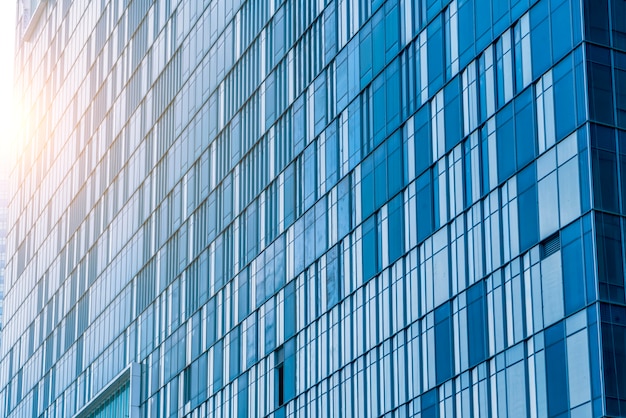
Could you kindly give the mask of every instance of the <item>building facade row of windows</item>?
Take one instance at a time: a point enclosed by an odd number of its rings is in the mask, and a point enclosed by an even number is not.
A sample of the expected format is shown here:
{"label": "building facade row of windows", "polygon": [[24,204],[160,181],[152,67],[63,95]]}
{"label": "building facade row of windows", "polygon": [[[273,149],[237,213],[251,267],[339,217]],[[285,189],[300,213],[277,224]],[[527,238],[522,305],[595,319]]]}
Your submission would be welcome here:
{"label": "building facade row of windows", "polygon": [[[586,370],[568,371],[573,380],[563,383],[561,371],[588,358],[590,375],[598,376],[597,313],[590,307],[587,323],[564,334],[562,318],[569,324],[597,299],[624,304],[624,215],[622,146],[626,101],[622,87],[626,69],[619,1],[604,1],[597,11],[576,1],[421,1],[211,2],[134,0],[128,4],[56,4],[46,8],[45,30],[19,54],[27,144],[16,166],[11,213],[17,221],[9,236],[7,346],[3,347],[4,414],[73,414],[131,361],[143,361],[148,390],[142,396],[146,416],[165,414],[295,414],[355,410],[355,415],[418,414],[422,416],[502,413],[556,416],[569,408],[586,415],[601,411],[599,383],[580,386]],[[617,382],[612,398],[619,411],[622,396]],[[619,381],[620,363],[614,356],[610,368]],[[556,232],[561,249],[548,257]],[[619,336],[622,324],[602,326]],[[395,374],[403,363],[412,376]],[[313,358],[318,367],[302,368]]]}

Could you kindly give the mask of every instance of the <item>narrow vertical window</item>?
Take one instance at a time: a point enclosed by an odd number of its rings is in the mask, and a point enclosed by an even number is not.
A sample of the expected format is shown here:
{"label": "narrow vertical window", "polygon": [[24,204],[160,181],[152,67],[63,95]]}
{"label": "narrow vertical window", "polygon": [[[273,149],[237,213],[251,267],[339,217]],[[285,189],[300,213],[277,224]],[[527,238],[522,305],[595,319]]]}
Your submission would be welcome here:
{"label": "narrow vertical window", "polygon": [[276,368],[275,369],[275,396],[277,408],[283,406],[285,402],[284,381],[284,348],[281,346],[276,350],[275,355]]}
{"label": "narrow vertical window", "polygon": [[478,126],[478,99],[476,69],[476,62],[472,61],[467,67],[462,74],[463,115],[464,136],[469,135]]}
{"label": "narrow vertical window", "polygon": [[552,85],[552,71],[548,71],[536,84],[536,101],[537,121],[539,153],[541,153],[552,146],[555,142],[554,100]]}
{"label": "narrow vertical window", "polygon": [[459,71],[459,59],[458,24],[457,1],[453,0],[445,12],[445,35],[446,63],[446,79],[449,80],[453,78]]}
{"label": "narrow vertical window", "polygon": [[512,56],[511,33],[508,29],[498,40],[496,44],[496,59],[497,81],[497,91],[498,107],[502,107],[506,103],[512,99],[513,95],[513,73]]}

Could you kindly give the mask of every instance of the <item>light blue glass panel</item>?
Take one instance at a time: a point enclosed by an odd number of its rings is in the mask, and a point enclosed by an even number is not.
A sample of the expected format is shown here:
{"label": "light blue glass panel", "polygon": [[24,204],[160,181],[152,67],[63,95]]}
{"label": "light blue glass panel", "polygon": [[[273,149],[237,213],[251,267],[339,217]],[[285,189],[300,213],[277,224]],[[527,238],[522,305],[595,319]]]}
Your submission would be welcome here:
{"label": "light blue glass panel", "polygon": [[556,170],[538,182],[538,192],[539,218],[540,239],[546,238],[548,236],[559,228],[559,216],[558,197],[557,174]]}
{"label": "light blue glass panel", "polygon": [[588,338],[587,329],[584,329],[574,334],[567,337],[568,386],[569,392],[570,408],[574,408],[591,400],[590,377]]}
{"label": "light blue glass panel", "polygon": [[563,318],[564,311],[563,296],[563,284],[561,262],[560,252],[559,252],[545,259],[541,263],[541,274],[542,292],[543,310],[544,326],[548,326]]}

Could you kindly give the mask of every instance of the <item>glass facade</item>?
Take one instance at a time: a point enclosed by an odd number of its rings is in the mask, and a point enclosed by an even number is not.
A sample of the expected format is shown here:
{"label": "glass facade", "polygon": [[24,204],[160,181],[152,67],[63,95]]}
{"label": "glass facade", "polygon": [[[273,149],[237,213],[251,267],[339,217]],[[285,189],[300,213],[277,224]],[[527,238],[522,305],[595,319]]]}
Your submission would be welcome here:
{"label": "glass facade", "polygon": [[12,169],[7,248],[6,295],[0,365],[0,417],[72,417],[131,363],[141,363],[140,415],[146,417],[497,417],[581,417],[626,416],[626,299],[624,283],[626,244],[626,6],[623,0],[141,0],[87,1],[49,0],[38,5],[39,19],[30,23],[16,51],[21,150]]}
{"label": "glass facade", "polygon": [[95,411],[85,415],[85,418],[98,418],[121,417],[129,417],[129,408],[130,404],[129,399],[129,384],[127,383],[109,398],[104,401]]}
{"label": "glass facade", "polygon": [[7,180],[8,176],[6,167],[0,167],[0,176],[4,176],[0,181],[0,345],[3,325],[4,295],[5,271],[7,257],[7,232],[8,210],[9,195],[8,182]]}

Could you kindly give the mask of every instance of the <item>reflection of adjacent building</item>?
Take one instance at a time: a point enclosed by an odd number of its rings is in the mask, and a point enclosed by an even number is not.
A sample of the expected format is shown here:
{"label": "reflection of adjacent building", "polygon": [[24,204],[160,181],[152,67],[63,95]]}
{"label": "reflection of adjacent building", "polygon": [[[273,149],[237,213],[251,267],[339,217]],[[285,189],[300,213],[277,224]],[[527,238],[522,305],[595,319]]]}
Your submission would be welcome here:
{"label": "reflection of adjacent building", "polygon": [[626,236],[626,35],[623,0],[272,0],[184,0],[72,1],[41,2],[39,19],[31,21],[16,54],[20,71],[15,84],[24,112],[10,202],[4,331],[0,357],[0,417],[90,417],[94,415],[144,417],[577,417],[626,416],[626,298],[624,287]]}

